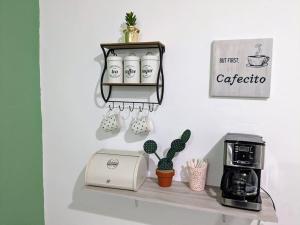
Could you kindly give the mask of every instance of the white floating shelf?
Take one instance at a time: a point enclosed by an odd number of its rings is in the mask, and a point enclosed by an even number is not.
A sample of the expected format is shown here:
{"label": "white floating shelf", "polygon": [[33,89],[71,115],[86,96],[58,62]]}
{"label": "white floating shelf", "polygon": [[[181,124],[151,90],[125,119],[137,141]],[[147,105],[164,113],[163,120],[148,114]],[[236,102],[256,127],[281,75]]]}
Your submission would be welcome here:
{"label": "white floating shelf", "polygon": [[221,193],[219,187],[207,186],[206,190],[201,192],[197,192],[190,190],[186,183],[173,181],[172,187],[162,188],[158,186],[156,179],[148,178],[137,192],[126,190],[115,189],[100,187],[86,186],[87,191],[88,190],[98,191],[109,194],[147,202],[162,204],[196,210],[203,211],[249,219],[271,222],[279,222],[275,211],[273,208],[272,202],[268,195],[262,192],[261,196],[263,204],[262,205],[262,210],[258,212],[227,207],[221,205],[218,200]]}

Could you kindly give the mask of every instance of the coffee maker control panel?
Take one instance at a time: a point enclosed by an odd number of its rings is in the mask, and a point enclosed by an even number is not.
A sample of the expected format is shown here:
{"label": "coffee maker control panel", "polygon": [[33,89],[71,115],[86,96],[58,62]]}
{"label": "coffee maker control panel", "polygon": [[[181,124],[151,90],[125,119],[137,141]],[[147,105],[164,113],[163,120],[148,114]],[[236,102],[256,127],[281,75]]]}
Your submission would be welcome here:
{"label": "coffee maker control panel", "polygon": [[234,145],[233,158],[233,163],[237,165],[245,165],[249,166],[254,164],[255,162],[255,146],[251,145],[244,145],[236,144]]}
{"label": "coffee maker control panel", "polygon": [[240,134],[234,134],[230,133],[225,136],[224,148],[225,152],[224,159],[224,165],[238,167],[245,167],[257,169],[263,169],[264,165],[265,144],[260,136]]}

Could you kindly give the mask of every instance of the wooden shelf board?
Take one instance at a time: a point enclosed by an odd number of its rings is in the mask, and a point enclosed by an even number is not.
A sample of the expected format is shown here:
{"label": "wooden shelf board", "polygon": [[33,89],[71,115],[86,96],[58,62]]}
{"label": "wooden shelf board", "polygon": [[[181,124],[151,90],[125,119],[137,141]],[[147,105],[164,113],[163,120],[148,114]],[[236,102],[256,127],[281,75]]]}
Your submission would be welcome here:
{"label": "wooden shelf board", "polygon": [[165,45],[158,41],[153,41],[155,42],[142,42],[124,43],[107,43],[101,44],[101,47],[103,47],[107,49],[136,49],[153,48],[157,48],[160,46],[163,48],[165,48]]}
{"label": "wooden shelf board", "polygon": [[[142,87],[147,86],[152,87],[156,87],[157,85],[156,83],[152,84],[142,83],[103,83],[103,85],[108,86],[136,86],[140,87],[138,86]],[[157,86],[161,87],[162,85],[160,84]]]}
{"label": "wooden shelf board", "polygon": [[209,212],[226,215],[249,219],[273,222],[278,222],[278,220],[270,198],[264,193],[262,193],[262,202],[263,200],[262,210],[258,212],[227,207],[223,206],[219,203],[220,191],[219,187],[207,186],[205,191],[199,192],[192,191],[187,185],[186,183],[174,181],[171,187],[166,188],[162,188],[158,186],[156,179],[148,178],[138,191],[136,192],[128,190],[124,190],[91,186],[85,186],[86,190],[98,191],[109,194],[142,201],[180,207],[189,209]]}

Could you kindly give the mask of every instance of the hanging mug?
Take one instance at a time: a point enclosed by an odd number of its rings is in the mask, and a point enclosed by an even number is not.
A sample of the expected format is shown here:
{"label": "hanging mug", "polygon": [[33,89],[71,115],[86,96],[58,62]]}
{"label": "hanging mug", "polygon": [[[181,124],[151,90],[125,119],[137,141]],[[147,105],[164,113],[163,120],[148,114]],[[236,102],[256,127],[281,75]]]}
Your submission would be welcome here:
{"label": "hanging mug", "polygon": [[120,115],[116,113],[114,114],[110,114],[108,113],[103,119],[101,122],[100,127],[106,132],[111,132],[115,131],[120,130],[121,126]]}
{"label": "hanging mug", "polygon": [[153,131],[154,127],[153,123],[149,117],[150,116],[143,116],[139,118],[138,117],[133,119],[130,126],[131,131],[136,135],[140,135],[149,133],[149,132]]}

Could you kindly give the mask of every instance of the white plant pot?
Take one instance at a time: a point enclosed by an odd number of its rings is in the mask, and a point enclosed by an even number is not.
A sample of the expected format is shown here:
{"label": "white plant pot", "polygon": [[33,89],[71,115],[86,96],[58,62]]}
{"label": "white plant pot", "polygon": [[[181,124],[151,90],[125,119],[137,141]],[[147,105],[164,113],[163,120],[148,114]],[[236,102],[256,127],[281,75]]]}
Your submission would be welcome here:
{"label": "white plant pot", "polygon": [[107,83],[122,83],[123,81],[123,68],[122,57],[116,56],[109,56],[107,59],[107,70],[108,76]]}
{"label": "white plant pot", "polygon": [[140,83],[140,58],[137,56],[131,55],[124,57],[124,83]]}

